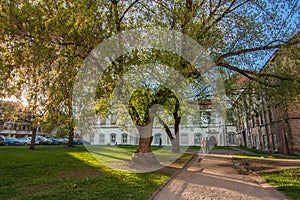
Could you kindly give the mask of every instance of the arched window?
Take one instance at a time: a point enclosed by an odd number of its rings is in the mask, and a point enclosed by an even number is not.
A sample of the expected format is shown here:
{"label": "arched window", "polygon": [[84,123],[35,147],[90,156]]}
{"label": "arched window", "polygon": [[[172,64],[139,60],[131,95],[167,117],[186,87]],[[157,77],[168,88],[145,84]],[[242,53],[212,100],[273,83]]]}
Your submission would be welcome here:
{"label": "arched window", "polygon": [[94,142],[94,134],[90,134],[89,136],[89,140],[92,145]]}
{"label": "arched window", "polygon": [[124,133],[122,135],[122,140],[120,141],[124,144],[127,144],[128,140],[128,134]]}
{"label": "arched window", "polygon": [[161,135],[162,134],[158,133],[156,135],[155,133],[154,143],[156,144],[160,144]]}
{"label": "arched window", "polygon": [[209,139],[209,145],[211,146],[215,146],[217,144],[217,140],[215,136],[210,136]]}
{"label": "arched window", "polygon": [[200,133],[196,133],[195,136],[194,140],[194,144],[201,144],[202,134]]}
{"label": "arched window", "polygon": [[[235,133],[230,132],[229,135],[229,144],[235,144]],[[254,139],[254,140],[255,145],[256,147],[259,142],[258,137]]]}
{"label": "arched window", "polygon": [[101,144],[105,144],[105,134],[103,133],[102,132],[99,136],[99,143]]}
{"label": "arched window", "polygon": [[113,113],[111,116],[111,125],[116,125],[116,118]]}
{"label": "arched window", "polygon": [[188,134],[187,133],[183,133],[182,135],[181,133],[181,143],[184,144],[188,144]]}
{"label": "arched window", "polygon": [[110,135],[110,142],[112,143],[116,143],[116,135],[117,134],[113,133],[111,134]]}

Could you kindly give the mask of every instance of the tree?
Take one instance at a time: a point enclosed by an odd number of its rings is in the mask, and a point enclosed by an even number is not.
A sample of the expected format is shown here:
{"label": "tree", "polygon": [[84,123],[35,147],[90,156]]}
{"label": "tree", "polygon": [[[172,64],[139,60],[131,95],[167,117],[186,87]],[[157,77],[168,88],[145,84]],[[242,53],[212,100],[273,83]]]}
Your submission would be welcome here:
{"label": "tree", "polygon": [[[191,37],[204,46],[214,59],[216,65],[226,69],[227,76],[231,75],[230,70],[240,73],[252,80],[259,81],[267,85],[261,74],[254,71],[252,65],[258,65],[257,60],[261,60],[271,51],[281,46],[288,46],[299,41],[286,42],[289,37],[298,30],[294,22],[299,23],[297,16],[298,5],[296,0],[290,1],[273,1],[271,5],[267,0],[252,1],[248,0],[187,1],[173,2],[141,0],[123,1],[114,0],[110,1],[42,1],[35,2],[23,0],[24,1],[1,1],[0,25],[1,29],[1,79],[2,95],[9,96],[13,94],[19,97],[22,91],[31,91],[30,97],[33,113],[40,116],[35,119],[41,121],[45,112],[49,109],[60,108],[59,112],[54,111],[51,113],[63,113],[69,117],[67,121],[71,121],[71,115],[72,85],[81,62],[96,45],[109,37],[122,31],[137,27],[157,26],[170,28],[181,32]],[[162,62],[169,62],[173,68],[187,77],[195,79],[201,75],[190,65],[182,59],[178,59],[173,63],[175,57],[168,54],[160,54],[155,51],[148,52],[159,54]],[[105,77],[115,81],[129,69],[123,68],[127,58],[123,56],[113,63],[115,69],[107,72],[112,74]],[[54,79],[58,80],[59,85],[52,87],[53,91],[49,91],[47,84],[55,82]],[[30,79],[26,78],[27,82],[23,80],[25,72],[30,74]],[[131,60],[140,60],[132,54]],[[58,99],[55,104],[51,103],[53,99]],[[67,68],[62,70],[60,66],[64,66]],[[115,86],[111,83],[107,88]],[[56,78],[55,74],[62,74]],[[22,66],[22,72],[18,66]],[[149,56],[150,60],[155,57]],[[43,107],[42,111],[38,110]]]}
{"label": "tree", "polygon": [[[34,118],[32,126],[33,133],[32,142],[30,149],[34,149],[35,127],[37,123],[43,123],[45,116],[47,116],[47,122],[50,120],[57,124],[69,127],[70,133],[70,147],[72,144],[72,138],[74,127],[72,120],[72,85],[77,71],[83,59],[94,45],[100,42],[102,38],[98,38],[97,33],[102,31],[103,21],[97,19],[104,17],[100,14],[94,15],[99,4],[87,5],[83,2],[43,1],[38,2],[24,1],[7,1],[1,3],[1,19],[0,23],[1,31],[1,68],[3,72],[1,75],[3,79],[1,85],[3,88],[2,98],[13,96],[26,98]],[[79,11],[82,15],[76,18],[72,14]],[[84,23],[78,22],[85,18]]]}

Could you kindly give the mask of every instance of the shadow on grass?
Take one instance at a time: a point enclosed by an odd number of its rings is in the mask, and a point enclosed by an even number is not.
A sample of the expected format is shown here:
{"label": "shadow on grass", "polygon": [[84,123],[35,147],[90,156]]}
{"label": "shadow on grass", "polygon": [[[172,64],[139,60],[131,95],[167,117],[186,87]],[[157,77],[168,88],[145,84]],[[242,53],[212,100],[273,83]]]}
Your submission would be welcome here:
{"label": "shadow on grass", "polygon": [[164,171],[160,171],[148,173],[138,174],[127,173],[123,171],[118,171],[106,168],[83,147],[73,148],[67,148],[60,146],[39,146],[36,151],[31,151],[26,147],[0,147],[0,165],[1,169],[0,184],[0,199],[146,199],[162,184],[169,178],[170,174]]}

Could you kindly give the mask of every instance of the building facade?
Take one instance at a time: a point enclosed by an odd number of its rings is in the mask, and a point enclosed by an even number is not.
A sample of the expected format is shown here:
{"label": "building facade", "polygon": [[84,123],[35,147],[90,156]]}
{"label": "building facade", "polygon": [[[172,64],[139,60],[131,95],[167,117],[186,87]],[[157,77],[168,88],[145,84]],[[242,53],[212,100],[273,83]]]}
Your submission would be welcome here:
{"label": "building facade", "polygon": [[[32,115],[25,107],[19,103],[12,102],[6,101],[0,101],[0,135],[18,138],[28,137],[32,135],[31,124]],[[37,135],[43,135],[46,134],[42,132],[42,130],[41,126],[37,126]]]}
{"label": "building facade", "polygon": [[[258,82],[252,81],[235,102],[233,108],[236,117],[237,137],[238,144],[246,147],[253,148],[273,153],[278,153],[294,155],[300,155],[300,98],[299,83],[300,77],[299,56],[299,43],[287,49],[280,49],[275,52],[269,61],[260,72],[261,77],[265,78],[266,86]],[[299,33],[290,41],[299,40]],[[267,76],[271,74],[275,76]]]}
{"label": "building facade", "polygon": [[[179,126],[179,142],[180,146],[200,146],[203,137],[208,137],[211,146],[217,145],[221,146],[230,145],[236,145],[235,134],[236,127],[231,125],[226,125],[217,117],[211,117],[209,120],[203,120],[201,124],[199,121],[195,120],[187,125],[184,124]],[[97,122],[93,128],[93,134],[82,134],[82,138],[87,141],[88,141],[93,145],[113,145],[120,144],[137,145],[138,143],[139,135],[137,129],[133,127],[128,127],[126,128],[118,126],[114,120],[110,117],[101,121],[99,118]],[[158,125],[154,125],[152,132],[153,139],[152,141],[152,145],[156,145],[171,146],[171,142],[167,134],[162,126]],[[174,130],[174,126],[170,125],[169,127],[172,133],[173,137],[175,137]]]}

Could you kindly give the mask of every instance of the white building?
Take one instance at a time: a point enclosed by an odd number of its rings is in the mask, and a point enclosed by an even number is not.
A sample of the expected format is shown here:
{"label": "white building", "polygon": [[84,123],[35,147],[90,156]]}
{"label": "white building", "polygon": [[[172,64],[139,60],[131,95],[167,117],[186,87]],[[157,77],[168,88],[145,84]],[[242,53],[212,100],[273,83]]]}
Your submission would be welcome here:
{"label": "white building", "polygon": [[[180,125],[179,130],[179,140],[181,146],[189,146],[200,145],[202,137],[208,137],[211,145],[216,145],[220,146],[231,145],[235,144],[235,132],[236,128],[233,126],[225,125],[224,121],[217,118],[212,118],[205,121],[200,125],[200,123],[190,123],[190,125]],[[113,145],[120,144],[137,145],[139,136],[137,129],[134,127],[123,128],[117,125],[115,121],[108,118],[102,121],[99,119],[95,124],[93,128],[92,134],[83,134],[82,137],[84,140],[89,141],[93,145]],[[169,138],[163,127],[164,126],[154,125],[152,132],[153,140],[151,145],[159,145],[161,138],[162,146],[172,146]],[[169,126],[169,127],[174,137],[174,125]]]}

